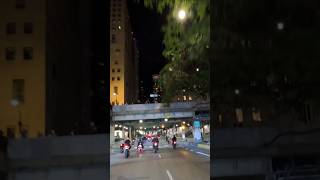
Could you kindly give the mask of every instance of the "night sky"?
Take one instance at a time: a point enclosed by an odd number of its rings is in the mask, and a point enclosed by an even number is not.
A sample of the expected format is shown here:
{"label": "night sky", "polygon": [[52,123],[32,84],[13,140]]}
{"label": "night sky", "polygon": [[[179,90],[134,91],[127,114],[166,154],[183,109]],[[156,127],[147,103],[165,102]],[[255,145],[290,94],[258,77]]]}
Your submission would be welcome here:
{"label": "night sky", "polygon": [[138,44],[139,54],[140,54],[139,63],[139,77],[140,81],[143,81],[143,86],[148,96],[151,92],[152,88],[152,74],[158,74],[162,68],[166,63],[165,59],[162,55],[162,51],[164,47],[162,43],[163,35],[161,31],[161,27],[165,22],[165,16],[161,15],[154,10],[151,10],[144,7],[143,2],[137,3],[130,0],[128,2],[129,11],[133,32]]}

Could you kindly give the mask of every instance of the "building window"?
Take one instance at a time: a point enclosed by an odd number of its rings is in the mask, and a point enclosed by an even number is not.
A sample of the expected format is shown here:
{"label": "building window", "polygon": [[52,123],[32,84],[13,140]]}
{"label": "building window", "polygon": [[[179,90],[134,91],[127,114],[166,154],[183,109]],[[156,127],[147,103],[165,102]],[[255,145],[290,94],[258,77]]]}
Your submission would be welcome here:
{"label": "building window", "polygon": [[16,49],[13,47],[10,47],[6,48],[6,54],[5,52],[6,58],[6,60],[11,61],[11,60],[15,60],[16,53]]}
{"label": "building window", "polygon": [[33,59],[33,48],[31,47],[24,47],[23,51],[23,55],[25,60],[29,60]]}
{"label": "building window", "polygon": [[112,69],[113,74],[115,71],[115,69]]}
{"label": "building window", "polygon": [[24,93],[25,91],[25,83],[24,79],[14,79],[13,82],[12,95],[12,99],[19,101],[17,102],[21,102],[23,103],[25,99]]}
{"label": "building window", "polygon": [[25,0],[16,0],[16,8],[20,9],[25,8],[26,4]]}
{"label": "building window", "polygon": [[118,94],[118,87],[116,85],[114,88],[114,93],[117,94]]}
{"label": "building window", "polygon": [[120,77],[117,77],[117,80],[120,81]]}
{"label": "building window", "polygon": [[16,32],[16,23],[9,22],[11,23],[7,23],[7,29],[6,27],[7,34],[15,34]]}
{"label": "building window", "polygon": [[116,43],[116,35],[114,34],[112,34],[112,43]]}
{"label": "building window", "polygon": [[115,79],[115,77],[112,77],[112,81],[116,80]]}
{"label": "building window", "polygon": [[118,61],[114,61],[116,62],[113,64],[118,65]]}
{"label": "building window", "polygon": [[117,72],[120,72],[120,69],[117,69]]}
{"label": "building window", "polygon": [[24,33],[27,34],[32,34],[33,32],[33,23],[24,23]]}

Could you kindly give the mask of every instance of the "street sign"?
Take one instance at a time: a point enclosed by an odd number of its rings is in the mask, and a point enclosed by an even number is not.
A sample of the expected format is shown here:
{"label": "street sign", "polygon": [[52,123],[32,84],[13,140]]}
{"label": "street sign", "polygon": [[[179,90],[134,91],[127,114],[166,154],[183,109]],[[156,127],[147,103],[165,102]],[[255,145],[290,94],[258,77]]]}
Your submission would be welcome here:
{"label": "street sign", "polygon": [[194,121],[194,123],[193,123],[195,128],[200,128],[201,127],[200,122],[201,121]]}

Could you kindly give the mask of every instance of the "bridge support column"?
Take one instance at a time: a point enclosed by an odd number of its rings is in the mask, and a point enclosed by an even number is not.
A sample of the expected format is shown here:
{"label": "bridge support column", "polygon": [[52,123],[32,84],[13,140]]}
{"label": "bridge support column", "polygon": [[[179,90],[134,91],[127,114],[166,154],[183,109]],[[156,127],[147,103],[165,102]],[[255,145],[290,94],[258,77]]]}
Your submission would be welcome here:
{"label": "bridge support column", "polygon": [[193,133],[195,142],[198,142],[202,140],[201,137],[201,133],[200,128],[194,128],[194,129]]}
{"label": "bridge support column", "polygon": [[113,125],[114,124],[110,124],[110,145],[113,145],[115,143],[115,139],[114,134],[115,129]]}
{"label": "bridge support column", "polygon": [[132,127],[128,127],[128,133],[129,139],[133,140],[132,139]]}

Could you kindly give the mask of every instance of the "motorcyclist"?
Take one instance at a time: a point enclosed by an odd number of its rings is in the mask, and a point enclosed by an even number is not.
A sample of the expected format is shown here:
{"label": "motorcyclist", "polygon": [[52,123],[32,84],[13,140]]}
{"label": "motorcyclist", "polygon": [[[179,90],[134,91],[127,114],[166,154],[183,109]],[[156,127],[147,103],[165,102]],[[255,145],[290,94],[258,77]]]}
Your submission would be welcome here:
{"label": "motorcyclist", "polygon": [[138,142],[138,147],[141,143],[143,149],[144,147],[143,142],[140,138]]}
{"label": "motorcyclist", "polygon": [[176,139],[175,134],[172,139],[172,142],[176,141]]}
{"label": "motorcyclist", "polygon": [[159,140],[157,136],[155,136],[152,141],[154,143],[155,142],[159,143]]}
{"label": "motorcyclist", "polygon": [[124,144],[125,144],[129,145],[129,149],[131,149],[131,145],[130,140],[128,137],[124,142]]}

